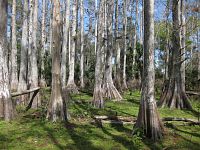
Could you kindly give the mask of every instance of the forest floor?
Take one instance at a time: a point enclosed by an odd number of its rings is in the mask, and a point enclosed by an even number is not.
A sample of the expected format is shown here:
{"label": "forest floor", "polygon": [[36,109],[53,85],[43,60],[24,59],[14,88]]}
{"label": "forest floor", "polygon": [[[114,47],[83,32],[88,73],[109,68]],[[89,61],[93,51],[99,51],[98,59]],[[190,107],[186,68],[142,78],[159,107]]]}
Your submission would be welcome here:
{"label": "forest floor", "polygon": [[[140,97],[140,93],[136,91],[132,93],[128,92],[124,94],[124,100],[120,102],[106,101],[105,108],[101,110],[93,108],[90,103],[93,95],[86,93],[82,93],[72,96],[69,104],[71,119],[68,123],[52,123],[45,120],[45,115],[46,113],[43,108],[36,110],[30,110],[27,112],[23,112],[22,108],[17,107],[18,114],[17,118],[13,121],[9,123],[8,122],[0,121],[0,149],[27,150],[34,150],[32,149],[45,150],[56,149],[60,150],[64,149],[75,150],[117,150],[130,149],[128,150],[146,149],[144,150],[153,149],[159,150],[160,149],[196,150],[200,150],[200,126],[196,125],[189,126],[189,125],[183,122],[171,122],[165,123],[165,131],[164,138],[157,143],[153,143],[147,139],[143,138],[140,134],[132,135],[133,125],[103,124],[101,127],[94,123],[93,116],[96,115],[116,115],[116,111],[118,116],[127,116],[136,117],[138,113]],[[195,119],[197,120],[199,114],[198,113],[200,105],[200,101],[197,99],[192,101],[194,111],[170,109],[166,108],[159,109],[160,117],[174,117]],[[49,89],[41,92],[43,100],[49,99],[50,93]]]}

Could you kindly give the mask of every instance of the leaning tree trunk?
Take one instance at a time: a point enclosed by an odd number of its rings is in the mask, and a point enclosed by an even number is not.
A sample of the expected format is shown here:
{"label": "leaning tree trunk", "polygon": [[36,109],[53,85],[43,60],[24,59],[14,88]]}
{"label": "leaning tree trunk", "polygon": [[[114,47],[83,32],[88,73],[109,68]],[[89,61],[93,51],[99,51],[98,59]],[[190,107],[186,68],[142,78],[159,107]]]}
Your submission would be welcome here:
{"label": "leaning tree trunk", "polygon": [[96,57],[95,74],[95,82],[93,95],[93,99],[92,104],[93,102],[94,107],[99,108],[103,108],[104,106],[103,94],[102,87],[102,75],[103,77],[102,68],[102,51],[104,47],[103,44],[104,46],[103,32],[104,28],[104,4],[105,0],[101,0],[100,2],[100,6],[98,16],[98,35],[97,46]]}
{"label": "leaning tree trunk", "polygon": [[124,34],[123,38],[124,44],[123,59],[123,68],[122,83],[122,88],[126,90],[128,87],[127,88],[126,77],[126,59],[127,43],[127,38],[126,40],[127,32],[127,0],[124,0],[123,9],[123,18],[124,16],[123,21],[123,27],[124,33],[122,34]]}
{"label": "leaning tree trunk", "polygon": [[81,28],[81,34],[80,32],[81,36],[81,49],[80,56],[81,54],[80,59],[80,76],[81,88],[84,88],[84,5],[83,0],[81,0],[80,6],[81,4],[80,10],[80,14],[81,26],[80,24]]}
{"label": "leaning tree trunk", "polygon": [[7,0],[1,0],[0,3],[0,118],[3,118],[4,120],[9,121],[12,119],[13,119],[13,106],[11,98],[9,80],[8,65],[7,67],[8,62],[7,58],[8,54],[8,50],[6,42],[7,40],[6,36],[7,34]]}
{"label": "leaning tree trunk", "polygon": [[15,91],[17,90],[18,82],[17,64],[17,46],[16,31],[16,0],[13,0],[12,9],[12,43],[11,58],[11,83],[10,81],[11,85],[11,90]]}
{"label": "leaning tree trunk", "polygon": [[119,30],[118,32],[119,28],[118,19],[119,11],[118,0],[116,0],[115,5],[115,41],[116,57],[116,72],[115,83],[116,87],[120,92],[122,91],[121,84],[121,70],[120,61],[121,51],[119,41]]}
{"label": "leaning tree trunk", "polygon": [[172,40],[173,48],[172,46],[171,63],[169,69],[170,69],[169,74],[169,80],[167,80],[165,85],[159,102],[158,105],[162,107],[166,106],[172,108],[177,108],[182,109],[186,108],[188,109],[192,109],[192,107],[190,103],[186,94],[185,89],[183,84],[181,68],[183,60],[182,59],[181,40],[180,33],[181,35],[180,24],[180,0],[174,0],[173,2],[172,13],[173,25]]}
{"label": "leaning tree trunk", "polygon": [[105,73],[105,81],[103,87],[104,97],[106,97],[110,99],[121,100],[122,98],[120,94],[114,85],[112,78],[112,63],[113,45],[113,31],[112,29],[113,25],[112,21],[112,16],[114,12],[114,0],[111,0],[106,2],[107,8],[109,8],[107,12],[107,39],[106,56]]}
{"label": "leaning tree trunk", "polygon": [[46,83],[44,75],[44,69],[45,71],[44,64],[44,58],[45,60],[44,56],[45,52],[46,36],[46,30],[45,32],[46,25],[45,27],[46,23],[46,20],[45,22],[46,16],[46,0],[42,0],[42,29],[41,38],[42,36],[41,43],[42,47],[41,48],[41,70],[40,85],[42,87],[46,87]]}
{"label": "leaning tree trunk", "polygon": [[[27,58],[28,52],[28,0],[24,0],[23,7],[23,19],[22,32],[21,47],[20,64],[19,81],[18,86],[18,90],[16,91],[21,92],[27,90],[27,82],[28,60],[28,56]],[[27,104],[27,97],[26,95],[22,95],[20,98],[21,103]]]}
{"label": "leaning tree trunk", "polygon": [[155,141],[162,137],[163,126],[160,119],[157,109],[156,103],[154,95],[154,85],[155,81],[154,64],[154,0],[145,0],[144,3],[144,54],[143,58],[144,63],[143,70],[144,68],[143,74],[143,78],[142,93],[139,111],[138,117],[137,118],[136,127],[144,129],[143,130],[145,135]]}
{"label": "leaning tree trunk", "polygon": [[60,59],[61,39],[61,28],[62,24],[61,23],[60,8],[60,4],[59,0],[54,0],[53,3],[54,4],[53,11],[53,19],[52,26],[53,34],[52,41],[53,39],[52,58],[52,85],[51,96],[47,112],[47,119],[49,119],[55,122],[58,120],[65,120],[67,119],[66,110],[66,105],[61,93],[61,80],[60,75],[61,71],[60,66]]}
{"label": "leaning tree trunk", "polygon": [[[38,0],[35,0],[34,2],[31,0],[30,1],[30,5],[29,26],[29,74],[30,72],[29,76],[28,87],[30,89],[37,87],[38,87],[38,74],[37,57],[37,32],[38,14]],[[34,99],[32,104],[32,108],[37,108],[40,104],[41,103],[40,101],[39,92],[36,97]],[[30,99],[31,101],[32,94],[30,94]]]}
{"label": "leaning tree trunk", "polygon": [[75,56],[76,44],[77,36],[76,32],[77,28],[77,12],[76,8],[77,10],[77,5],[78,1],[77,0],[73,0],[73,7],[72,22],[72,45],[71,43],[72,49],[71,47],[70,52],[69,56],[70,54],[69,69],[69,75],[67,84],[67,88],[70,92],[74,93],[78,93],[78,89],[75,83],[74,78],[75,61]]}

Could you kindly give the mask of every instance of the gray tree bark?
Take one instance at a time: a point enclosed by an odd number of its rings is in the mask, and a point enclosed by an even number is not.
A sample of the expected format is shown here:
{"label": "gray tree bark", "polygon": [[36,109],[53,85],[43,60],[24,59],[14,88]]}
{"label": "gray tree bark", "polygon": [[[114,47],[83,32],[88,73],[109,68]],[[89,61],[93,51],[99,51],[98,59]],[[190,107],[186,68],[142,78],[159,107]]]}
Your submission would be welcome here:
{"label": "gray tree bark", "polygon": [[124,44],[123,59],[123,68],[122,83],[122,88],[126,90],[128,87],[127,88],[126,77],[126,59],[127,43],[127,38],[126,40],[127,32],[127,0],[124,0],[123,7],[123,27],[124,33],[122,34],[124,34],[123,38]]}
{"label": "gray tree bark", "polygon": [[6,38],[7,32],[7,8],[8,4],[7,0],[1,0],[0,3],[0,118],[2,118],[7,121],[9,121],[14,118],[13,104],[11,98],[9,80],[8,64],[8,60],[7,58],[8,54],[7,41],[7,36]]}
{"label": "gray tree bark", "polygon": [[122,91],[121,84],[121,65],[120,60],[121,54],[121,50],[119,42],[119,21],[118,17],[119,15],[119,11],[118,0],[116,0],[115,3],[115,41],[116,57],[116,74],[115,79],[116,77],[115,81],[116,87],[120,92]]}
{"label": "gray tree bark", "polygon": [[144,3],[144,56],[143,60],[144,64],[143,70],[143,77],[142,81],[143,81],[142,89],[142,93],[139,111],[136,124],[136,127],[141,128],[144,130],[144,134],[149,138],[150,138],[155,141],[161,138],[162,137],[163,127],[158,113],[155,99],[154,94],[154,85],[155,81],[154,64],[154,0],[145,0]]}
{"label": "gray tree bark", "polygon": [[81,88],[84,88],[84,4],[83,0],[81,0],[80,7],[80,17],[81,23],[80,21],[81,25],[80,24],[81,28],[81,34],[80,32],[81,36],[81,50],[80,54],[81,52],[80,61],[80,76]]}
{"label": "gray tree bark", "polygon": [[186,108],[188,109],[192,109],[192,107],[190,103],[186,94],[185,89],[183,85],[182,71],[181,70],[183,60],[182,59],[181,39],[181,24],[180,11],[181,1],[179,0],[175,0],[173,1],[172,12],[173,25],[172,40],[172,54],[170,60],[171,61],[169,74],[169,80],[167,80],[164,86],[164,88],[159,102],[158,105],[162,107],[166,106],[172,108],[177,108],[182,109]]}
{"label": "gray tree bark", "polygon": [[[29,72],[28,87],[29,89],[33,88],[38,87],[38,74],[37,57],[37,33],[38,15],[38,0],[35,0],[34,2],[31,0],[30,1],[30,6],[29,23]],[[40,100],[39,93],[38,93],[34,100],[32,104],[32,108],[37,108],[40,104]],[[30,98],[32,97],[31,95]]]}
{"label": "gray tree bark", "polygon": [[53,3],[54,4],[53,11],[53,20],[52,25],[53,35],[52,39],[53,44],[52,53],[52,85],[51,96],[47,112],[47,119],[51,120],[54,122],[58,121],[59,120],[65,120],[67,119],[66,110],[66,105],[61,93],[61,75],[60,77],[61,72],[60,63],[60,59],[61,39],[61,29],[62,23],[60,13],[60,4],[59,0],[54,0]]}
{"label": "gray tree bark", "polygon": [[18,79],[17,64],[17,46],[16,31],[16,0],[13,0],[12,7],[12,26],[11,24],[12,28],[12,41],[11,39],[12,43],[11,58],[11,90],[16,91],[17,89],[18,83]]}
{"label": "gray tree bark", "polygon": [[69,32],[69,27],[70,11],[70,0],[66,0],[65,3],[65,17],[64,21],[65,19],[64,26],[63,39],[62,52],[61,67],[61,74],[62,88],[64,88],[66,84],[66,73],[67,57],[67,47],[69,50],[68,44],[67,46],[68,42]]}
{"label": "gray tree bark", "polygon": [[135,60],[137,49],[136,50],[137,46],[137,35],[138,21],[138,0],[136,0],[135,3],[135,15],[136,17],[134,27],[134,37],[133,52],[133,64],[132,62],[133,70],[133,79],[135,79],[134,71],[135,65]]}
{"label": "gray tree bark", "polygon": [[[19,77],[18,90],[16,91],[21,92],[27,90],[27,81],[28,65],[28,56],[27,58],[28,52],[28,0],[24,0],[23,7],[23,17],[22,34],[21,44],[20,65],[20,70]],[[21,102],[25,104],[27,103],[27,96],[23,95],[20,98]]]}
{"label": "gray tree bark", "polygon": [[69,69],[69,75],[67,84],[67,88],[70,92],[74,93],[78,93],[78,89],[75,83],[74,78],[75,61],[75,53],[76,47],[77,33],[76,35],[77,27],[77,5],[78,1],[77,0],[73,0],[73,5],[72,22],[72,44],[71,42],[72,49],[71,47],[70,52],[69,56],[70,54]]}
{"label": "gray tree bark", "polygon": [[107,11],[107,38],[106,56],[105,73],[105,81],[103,87],[104,96],[110,99],[121,100],[122,98],[120,94],[114,85],[112,78],[112,65],[113,47],[113,29],[112,31],[113,23],[112,16],[114,12],[114,0],[111,0],[106,2],[107,8],[110,8]]}
{"label": "gray tree bark", "polygon": [[46,20],[45,22],[46,18],[46,0],[42,0],[42,28],[41,39],[42,37],[41,42],[41,46],[42,44],[41,51],[41,70],[40,85],[41,87],[45,87],[47,86],[46,83],[44,76],[44,69],[45,71],[44,64],[44,56],[45,52],[46,38],[46,30],[45,32],[46,24]]}
{"label": "gray tree bark", "polygon": [[104,46],[105,41],[104,40],[104,33],[103,35],[104,27],[104,6],[105,0],[101,0],[100,3],[99,11],[98,16],[98,34],[97,47],[96,56],[95,73],[95,82],[93,94],[93,100],[92,102],[94,107],[99,108],[103,108],[104,106],[103,94],[102,85],[102,80],[103,76],[102,67],[103,67],[102,62],[102,58],[103,54],[102,53]]}

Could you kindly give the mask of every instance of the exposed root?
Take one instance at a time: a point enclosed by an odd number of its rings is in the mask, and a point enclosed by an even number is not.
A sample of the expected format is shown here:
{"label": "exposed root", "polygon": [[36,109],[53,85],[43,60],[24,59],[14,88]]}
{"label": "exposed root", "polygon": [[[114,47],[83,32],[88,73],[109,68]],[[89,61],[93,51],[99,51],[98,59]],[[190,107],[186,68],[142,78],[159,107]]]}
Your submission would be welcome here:
{"label": "exposed root", "polygon": [[173,83],[169,81],[168,80],[165,84],[165,86],[163,90],[162,94],[160,98],[160,101],[158,102],[158,106],[163,107],[167,106],[167,107],[171,108],[186,109],[192,109],[192,107],[185,92],[181,89],[181,87],[176,84],[178,83]]}
{"label": "exposed root", "polygon": [[71,84],[68,84],[65,89],[67,89],[68,92],[72,94],[79,94],[78,88],[75,83]]}
{"label": "exposed root", "polygon": [[118,101],[122,100],[122,98],[120,94],[116,88],[113,83],[106,83],[103,85],[103,89],[104,93],[103,92],[104,97],[111,99],[117,100]]}
{"label": "exposed root", "polygon": [[92,103],[94,107],[99,108],[104,108],[104,104],[103,95],[101,88],[99,88],[95,87],[93,95],[93,98]]}

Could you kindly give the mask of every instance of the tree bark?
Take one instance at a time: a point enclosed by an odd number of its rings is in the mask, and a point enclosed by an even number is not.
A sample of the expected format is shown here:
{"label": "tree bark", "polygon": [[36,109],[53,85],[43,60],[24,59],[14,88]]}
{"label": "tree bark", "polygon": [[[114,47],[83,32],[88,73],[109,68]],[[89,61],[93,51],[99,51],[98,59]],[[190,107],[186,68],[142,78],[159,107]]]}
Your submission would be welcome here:
{"label": "tree bark", "polygon": [[127,0],[124,0],[123,9],[123,26],[124,34],[123,38],[124,44],[123,59],[123,68],[122,83],[122,87],[125,91],[128,87],[127,88],[126,77],[126,59],[127,43],[127,38],[126,40],[127,32]]}
{"label": "tree bark", "polygon": [[111,0],[106,2],[107,8],[109,8],[107,12],[107,38],[106,57],[105,74],[105,81],[103,87],[104,96],[110,99],[121,100],[122,98],[118,91],[114,85],[112,77],[112,64],[113,46],[113,31],[112,29],[113,25],[112,21],[112,16],[114,12],[114,0]]}
{"label": "tree bark", "polygon": [[77,0],[73,0],[73,5],[72,22],[72,45],[71,43],[72,48],[70,49],[70,53],[69,70],[69,76],[67,84],[67,88],[70,92],[74,93],[78,93],[78,89],[75,83],[74,78],[75,61],[75,53],[76,47],[77,33],[76,35],[77,27],[77,5],[78,1]]}
{"label": "tree bark", "polygon": [[55,122],[58,120],[65,120],[67,119],[66,110],[66,104],[61,94],[61,80],[60,75],[61,71],[60,64],[60,59],[61,41],[61,28],[62,24],[61,23],[60,8],[60,4],[59,0],[54,0],[53,3],[54,7],[53,8],[53,20],[52,25],[53,35],[52,39],[53,44],[52,59],[52,85],[51,96],[47,112],[47,119],[49,119]]}
{"label": "tree bark", "polygon": [[142,128],[146,136],[154,141],[159,140],[162,136],[163,126],[162,124],[158,113],[155,99],[154,94],[155,73],[154,72],[154,0],[145,0],[144,3],[144,54],[143,59],[144,65],[143,70],[143,77],[142,81],[143,81],[142,89],[142,93],[140,105],[137,122],[136,123],[136,127],[138,128]]}
{"label": "tree bark", "polygon": [[[38,14],[38,0],[33,1],[31,0],[30,1],[30,7],[29,24],[29,74],[28,87],[29,89],[33,88],[38,87],[38,74],[37,57],[37,32]],[[37,96],[36,95],[36,100],[33,102],[32,107],[33,108],[37,108],[40,104],[41,103],[40,101],[39,92]],[[31,95],[30,98],[32,97]]]}
{"label": "tree bark", "polygon": [[138,21],[138,0],[136,0],[135,3],[135,13],[136,17],[134,27],[134,37],[133,52],[133,61],[132,65],[133,69],[132,68],[133,73],[132,71],[133,75],[133,79],[135,79],[134,71],[135,65],[135,60],[137,49],[136,50],[137,46],[137,35]]}
{"label": "tree bark", "polygon": [[[23,7],[23,18],[22,33],[21,46],[20,63],[19,81],[18,85],[18,89],[17,91],[19,92],[27,90],[27,81],[28,65],[28,56],[27,58],[28,52],[28,0],[24,0]],[[25,104],[26,104],[27,100],[28,97],[26,95],[22,95],[20,98],[21,102]]]}
{"label": "tree bark", "polygon": [[105,0],[101,0],[100,3],[100,5],[98,17],[98,36],[97,47],[96,56],[95,73],[95,82],[93,96],[93,100],[92,102],[94,107],[99,108],[103,108],[104,106],[103,94],[102,87],[102,75],[103,77],[102,69],[103,65],[102,64],[102,53],[104,46],[105,41],[104,40],[104,33],[103,35],[104,27],[104,4]]}
{"label": "tree bark", "polygon": [[11,39],[12,43],[11,58],[11,90],[15,91],[17,90],[18,82],[17,64],[17,46],[16,31],[16,0],[13,0],[12,9],[12,41]]}
{"label": "tree bark", "polygon": [[186,108],[188,109],[192,109],[192,107],[189,101],[185,91],[183,80],[183,75],[181,71],[182,67],[182,62],[183,62],[182,58],[181,39],[181,27],[180,8],[181,1],[177,0],[175,0],[173,1],[172,12],[173,25],[172,40],[172,52],[170,60],[171,62],[169,65],[170,69],[169,74],[169,80],[165,81],[164,86],[163,92],[162,92],[160,100],[158,104],[158,105],[162,107],[166,106],[172,108],[177,108],[182,109]]}
{"label": "tree bark", "polygon": [[121,84],[121,67],[120,60],[121,54],[121,50],[118,37],[119,37],[119,21],[118,17],[119,15],[119,11],[118,0],[116,0],[115,5],[115,41],[116,57],[116,77],[115,81],[116,87],[120,92],[122,91]]}
{"label": "tree bark", "polygon": [[1,0],[0,3],[0,118],[2,118],[7,121],[10,121],[14,116],[13,106],[11,98],[9,80],[8,64],[8,60],[7,58],[8,54],[7,41],[7,36],[6,38],[7,32],[7,7],[8,3],[7,0]]}
{"label": "tree bark", "polygon": [[184,1],[186,0],[181,0],[180,9],[180,19],[181,27],[180,31],[181,29],[180,33],[181,31],[180,35],[181,49],[181,57],[182,55],[181,60],[182,62],[181,67],[181,71],[182,83],[182,87],[184,90],[185,92],[185,64],[186,48],[185,40],[186,38],[186,28],[185,13],[185,3]]}
{"label": "tree bark", "polygon": [[81,0],[80,14],[81,26],[80,24],[81,28],[81,34],[80,32],[81,36],[81,50],[80,54],[81,52],[80,65],[80,74],[81,88],[84,88],[84,4],[83,0]]}
{"label": "tree bark", "polygon": [[70,11],[70,0],[66,0],[65,3],[65,16],[64,14],[65,18],[64,27],[63,32],[64,30],[63,34],[63,38],[62,53],[61,68],[61,74],[62,88],[64,88],[66,84],[66,73],[67,57],[67,46],[69,50],[69,48],[67,44],[68,44],[69,31],[69,27]]}
{"label": "tree bark", "polygon": [[44,75],[44,69],[45,71],[44,64],[44,56],[45,52],[46,38],[46,33],[45,29],[46,21],[45,22],[46,18],[46,0],[42,0],[42,29],[41,38],[42,36],[41,43],[42,47],[41,48],[41,70],[40,85],[41,87],[45,87],[47,86],[46,83]]}

